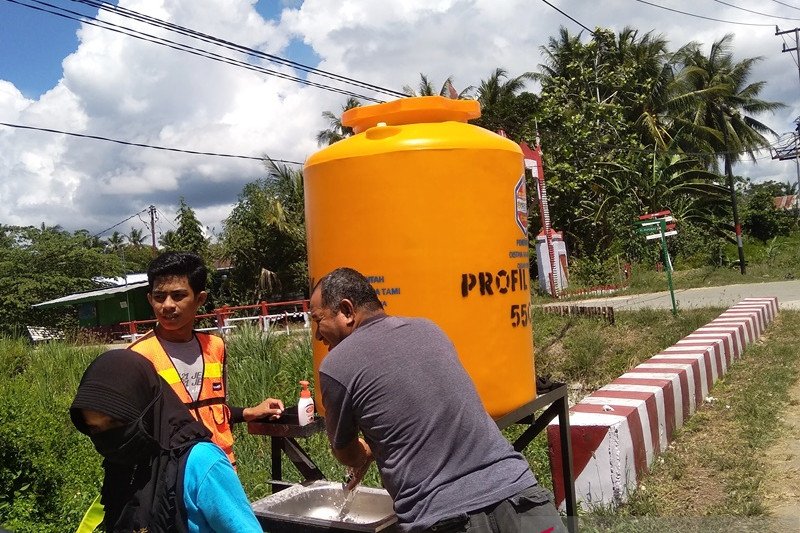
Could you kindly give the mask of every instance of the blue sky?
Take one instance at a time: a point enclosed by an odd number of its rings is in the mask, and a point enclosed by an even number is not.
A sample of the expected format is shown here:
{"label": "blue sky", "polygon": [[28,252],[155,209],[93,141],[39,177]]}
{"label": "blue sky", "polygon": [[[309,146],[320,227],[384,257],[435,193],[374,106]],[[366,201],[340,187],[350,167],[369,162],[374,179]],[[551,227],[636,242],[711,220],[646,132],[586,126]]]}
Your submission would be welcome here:
{"label": "blue sky", "polygon": [[[321,112],[339,110],[346,96],[218,63],[41,12],[0,0],[0,121],[191,150],[303,161],[318,149],[315,134],[326,125]],[[542,60],[540,49],[563,26],[576,35],[583,28],[543,2],[524,0],[259,0],[120,0],[122,6],[256,49],[396,90],[417,84],[422,72],[438,85],[451,75],[457,89],[477,84],[499,66],[514,75],[537,70]],[[154,203],[169,220],[183,195],[203,223],[218,232],[245,184],[265,174],[258,161],[174,154],[0,126],[0,224],[59,224],[69,229],[103,230]],[[737,58],[763,56],[752,77],[768,82],[762,98],[785,102],[788,108],[759,118],[779,133],[791,131],[800,112],[797,68],[789,54],[781,54],[782,38],[774,36],[775,24],[790,30],[800,17],[800,0],[764,3],[753,0],[725,0],[735,8],[714,1],[662,0],[654,3],[695,14],[689,17],[631,0],[550,0],[584,26],[622,30],[624,26],[665,34],[674,49],[692,40],[707,44],[732,31]],[[742,163],[734,171],[754,179],[796,180],[794,164],[771,161],[764,153],[756,164]],[[47,0],[54,5],[93,14],[93,9],[71,0]],[[307,76],[290,68],[264,64],[291,76]],[[130,24],[127,20],[103,13],[108,20]],[[769,13],[759,17],[742,9]]]}
{"label": "blue sky", "polygon": [[43,92],[53,87],[61,76],[61,62],[65,56],[76,50],[78,43],[76,33],[79,23],[3,1],[0,5],[0,70],[3,78],[13,82],[26,96],[37,97]]}
{"label": "blue sky", "polygon": [[[76,50],[79,43],[76,33],[80,22],[9,2],[0,0],[0,73],[0,77],[14,83],[26,97],[35,98],[54,86],[62,75],[61,62],[68,55]],[[313,65],[319,63],[319,58],[310,47],[295,38],[285,50],[286,56],[301,63]],[[256,11],[268,19],[279,18],[285,3],[277,0],[260,0],[255,6]],[[97,9],[71,2],[62,2],[58,5],[96,17]]]}

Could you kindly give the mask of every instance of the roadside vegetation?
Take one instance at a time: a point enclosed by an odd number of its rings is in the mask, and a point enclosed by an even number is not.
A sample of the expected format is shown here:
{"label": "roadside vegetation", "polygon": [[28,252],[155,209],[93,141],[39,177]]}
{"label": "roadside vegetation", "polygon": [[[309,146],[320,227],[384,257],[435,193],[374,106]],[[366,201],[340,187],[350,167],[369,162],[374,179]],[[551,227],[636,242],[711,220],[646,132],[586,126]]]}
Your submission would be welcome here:
{"label": "roadside vegetation", "polygon": [[[800,312],[784,310],[780,313],[763,338],[749,347],[740,363],[735,365],[715,386],[707,399],[694,415],[677,433],[668,451],[657,459],[650,473],[644,477],[628,503],[615,511],[601,509],[583,519],[581,531],[701,531],[706,532],[741,531],[791,531],[798,523],[783,524],[769,517],[766,509],[764,487],[770,468],[764,453],[787,430],[781,419],[785,409],[797,410],[796,404],[790,404],[789,391],[800,375]],[[771,480],[779,485],[781,480]]]}
{"label": "roadside vegetation", "polygon": [[[89,440],[72,428],[67,410],[83,370],[104,348],[56,342],[33,347],[23,340],[1,337],[0,348],[0,401],[4,407],[0,412],[0,524],[17,533],[53,533],[73,530],[86,508],[99,491],[101,480],[100,461]],[[560,317],[533,311],[537,373],[568,383],[582,395],[605,383],[715,317],[718,310],[690,310],[675,318],[667,311],[619,312],[615,327],[593,318]],[[261,335],[256,329],[241,328],[228,341],[229,400],[235,405],[251,405],[268,396],[280,397],[289,405],[296,404],[300,379],[313,380],[311,347],[308,333]],[[270,443],[267,437],[248,435],[243,424],[235,428],[239,474],[251,501],[270,493]],[[342,479],[345,471],[331,456],[324,433],[300,441],[328,479]],[[538,477],[546,486],[551,484],[546,442],[542,434],[524,451]],[[293,465],[284,457],[283,464],[284,478],[290,482],[302,480]],[[366,485],[380,486],[374,465],[365,481]],[[506,429],[506,436],[513,440],[524,428]]]}

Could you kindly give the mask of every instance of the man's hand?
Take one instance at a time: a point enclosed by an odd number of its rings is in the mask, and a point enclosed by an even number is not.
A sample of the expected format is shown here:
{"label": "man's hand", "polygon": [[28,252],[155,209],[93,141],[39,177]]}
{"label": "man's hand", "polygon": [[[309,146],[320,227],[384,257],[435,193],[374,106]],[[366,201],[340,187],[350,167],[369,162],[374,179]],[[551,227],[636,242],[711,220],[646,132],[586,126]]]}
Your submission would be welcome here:
{"label": "man's hand", "polygon": [[357,486],[363,479],[373,459],[373,455],[369,446],[362,437],[354,440],[344,448],[338,449],[332,449],[334,455],[338,461],[348,467],[347,471],[346,490],[351,490]]}
{"label": "man's hand", "polygon": [[267,418],[274,420],[279,418],[284,409],[284,404],[280,399],[268,398],[256,406],[243,409],[243,417],[245,421],[250,421],[258,419]]}

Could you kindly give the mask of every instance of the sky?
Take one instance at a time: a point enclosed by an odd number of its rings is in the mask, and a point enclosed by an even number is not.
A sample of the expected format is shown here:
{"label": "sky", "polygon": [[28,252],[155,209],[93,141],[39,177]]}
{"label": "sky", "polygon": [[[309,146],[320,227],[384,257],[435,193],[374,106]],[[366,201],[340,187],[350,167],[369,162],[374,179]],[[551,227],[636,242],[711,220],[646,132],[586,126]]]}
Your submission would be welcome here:
{"label": "sky", "polygon": [[[664,35],[673,50],[693,40],[707,45],[732,32],[736,59],[761,56],[751,79],[767,81],[761,98],[786,103],[785,109],[757,117],[778,133],[791,132],[800,113],[800,83],[793,53],[782,53],[783,46],[794,47],[794,33],[776,37],[776,25],[787,31],[800,26],[800,0],[547,0],[257,0],[119,0],[120,7],[299,63],[398,91],[405,85],[416,86],[423,72],[438,86],[450,75],[457,90],[478,84],[500,66],[514,76],[537,69],[542,60],[541,49],[562,25],[574,34],[599,26],[619,31],[627,26]],[[180,51],[29,7],[55,11],[53,6],[241,60],[293,76],[385,100],[390,97],[221,49],[92,7],[95,1],[47,0],[0,0],[0,122],[180,149],[302,162],[319,149],[314,136],[327,125],[320,113],[340,110],[347,96]],[[114,230],[127,234],[132,227],[149,233],[148,205],[157,207],[156,235],[175,228],[175,214],[182,196],[211,234],[219,234],[244,185],[266,174],[262,163],[256,159],[215,157],[156,150],[0,125],[0,225],[59,225],[71,231],[83,228],[106,237]],[[754,180],[798,181],[794,162],[772,161],[766,152],[754,163],[739,163],[733,171]]]}

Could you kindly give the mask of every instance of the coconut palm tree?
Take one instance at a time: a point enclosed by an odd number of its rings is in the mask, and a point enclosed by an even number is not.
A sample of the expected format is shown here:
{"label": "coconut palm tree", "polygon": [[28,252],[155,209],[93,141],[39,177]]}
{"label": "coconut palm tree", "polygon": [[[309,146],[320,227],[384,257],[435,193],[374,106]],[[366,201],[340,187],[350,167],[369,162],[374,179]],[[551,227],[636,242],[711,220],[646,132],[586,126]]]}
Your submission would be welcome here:
{"label": "coconut palm tree", "polygon": [[454,77],[448,76],[437,93],[432,83],[425,74],[420,73],[420,81],[416,90],[409,85],[403,86],[403,92],[409,96],[413,97],[418,96],[440,96],[455,99],[468,99],[474,87],[470,86],[458,93],[452,83]]}
{"label": "coconut palm tree", "polygon": [[329,125],[326,129],[319,131],[316,137],[319,146],[330,145],[352,135],[354,129],[344,126],[341,122],[341,115],[348,110],[362,105],[360,101],[353,97],[349,97],[342,107],[341,111],[338,115],[330,111],[323,111],[322,115]]}
{"label": "coconut palm tree", "polygon": [[118,232],[119,231],[114,231],[111,236],[107,240],[107,244],[112,252],[115,252],[121,249],[124,244],[125,236]]}
{"label": "coconut palm tree", "polygon": [[527,81],[534,79],[534,74],[529,72],[524,73],[514,78],[509,78],[508,72],[505,69],[498,67],[490,75],[487,79],[482,80],[476,91],[477,100],[480,102],[482,109],[485,109],[497,106],[514,98],[517,94],[523,90]]}
{"label": "coconut palm tree", "polygon": [[[774,131],[753,116],[785,107],[783,103],[767,101],[757,98],[767,83],[763,81],[749,83],[753,67],[762,57],[747,58],[738,62],[734,61],[732,50],[733,34],[728,34],[712,44],[708,56],[704,55],[698,43],[690,43],[680,52],[685,66],[685,82],[691,89],[695,105],[693,111],[685,116],[695,124],[707,128],[705,139],[709,146],[722,155],[723,162],[736,163],[745,154],[755,161],[755,152],[771,145],[765,135],[775,135]],[[716,160],[708,162],[716,168]]]}
{"label": "coconut palm tree", "polygon": [[[737,237],[740,272],[745,275],[745,261],[742,243],[732,165],[746,155],[755,161],[755,151],[770,146],[766,134],[776,135],[773,130],[752,116],[784,107],[782,103],[763,100],[758,98],[765,85],[764,81],[749,83],[753,67],[761,58],[755,57],[736,62],[733,57],[732,48],[733,34],[728,34],[712,44],[708,56],[704,55],[699,45],[694,43],[685,48],[683,60],[687,70],[686,81],[694,91],[697,109],[688,117],[695,125],[706,127],[711,134],[705,140],[716,153],[720,154],[723,161],[732,203],[734,224]],[[713,157],[708,162],[713,168],[717,168],[717,158]]]}
{"label": "coconut palm tree", "polygon": [[137,248],[143,246],[145,242],[145,238],[143,230],[131,227],[130,233],[127,236],[128,243],[133,247]]}

